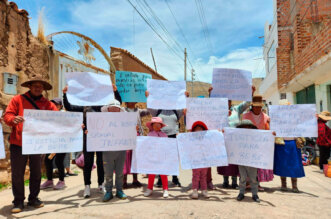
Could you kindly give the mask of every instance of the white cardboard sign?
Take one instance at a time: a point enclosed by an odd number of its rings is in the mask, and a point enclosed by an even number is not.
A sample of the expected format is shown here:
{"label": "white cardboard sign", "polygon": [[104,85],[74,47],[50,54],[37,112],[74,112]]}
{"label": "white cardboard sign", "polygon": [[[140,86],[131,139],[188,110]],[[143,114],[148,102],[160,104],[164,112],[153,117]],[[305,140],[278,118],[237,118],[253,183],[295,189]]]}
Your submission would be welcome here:
{"label": "white cardboard sign", "polygon": [[83,113],[79,112],[64,112],[58,111],[36,110],[30,110],[24,109],[24,118],[25,120],[23,125],[22,154],[37,154],[60,153],[77,152],[83,150],[83,133],[82,129],[83,117]]}
{"label": "white cardboard sign", "polygon": [[136,141],[137,133],[136,129],[137,121],[137,112],[87,112],[87,127],[88,131],[87,138],[87,151],[93,152],[94,151],[118,151],[131,150],[135,149],[136,145]]}
{"label": "white cardboard sign", "polygon": [[179,175],[179,169],[178,152],[176,139],[172,138],[157,137],[143,136],[137,136],[137,147],[133,152],[131,170],[132,174],[133,173],[158,174],[163,175]]}
{"label": "white cardboard sign", "polygon": [[205,131],[185,133],[179,134],[177,137],[178,148],[180,159],[182,169],[193,169],[210,167],[217,166],[228,166],[227,152],[225,146],[224,137],[222,133],[216,130],[211,130],[209,131]]}

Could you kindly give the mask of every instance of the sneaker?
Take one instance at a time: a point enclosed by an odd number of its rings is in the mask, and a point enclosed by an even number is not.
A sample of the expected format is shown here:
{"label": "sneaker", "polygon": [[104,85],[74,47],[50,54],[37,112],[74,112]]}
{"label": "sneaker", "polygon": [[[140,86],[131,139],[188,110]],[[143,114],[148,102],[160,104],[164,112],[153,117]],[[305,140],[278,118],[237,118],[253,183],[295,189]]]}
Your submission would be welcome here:
{"label": "sneaker", "polygon": [[237,201],[242,201],[244,198],[245,197],[244,194],[240,193],[239,194],[237,197]]}
{"label": "sneaker", "polygon": [[105,194],[106,193],[104,185],[99,185],[98,188],[98,192],[101,194]]}
{"label": "sneaker", "polygon": [[13,208],[11,209],[11,213],[19,213],[23,211],[24,206],[21,202],[20,204],[14,204]]}
{"label": "sneaker", "polygon": [[259,199],[258,195],[253,195],[252,198],[255,202],[260,203],[260,199]]}
{"label": "sneaker", "polygon": [[231,185],[232,189],[238,189],[239,187],[240,186],[236,183],[234,183]]}
{"label": "sneaker", "polygon": [[144,191],[144,196],[147,197],[151,196],[153,191],[154,190],[146,189],[145,193]]}
{"label": "sneaker", "polygon": [[84,194],[84,198],[89,198],[90,196],[90,185],[85,185]]}
{"label": "sneaker", "polygon": [[112,199],[113,199],[113,195],[112,192],[107,192],[104,194],[103,201],[104,202],[106,202]]}
{"label": "sneaker", "polygon": [[118,198],[123,200],[127,199],[127,195],[121,190],[117,190],[116,194],[116,198],[117,196]]}
{"label": "sneaker", "polygon": [[65,183],[66,182],[62,181],[59,180],[55,187],[52,189],[57,190],[59,190],[64,189],[65,185]]}
{"label": "sneaker", "polygon": [[54,187],[53,180],[47,180],[47,181],[43,183],[40,187],[41,190],[49,188],[53,188]]}
{"label": "sneaker", "polygon": [[210,197],[207,190],[203,190],[202,193],[203,197],[205,198],[209,198]]}
{"label": "sneaker", "polygon": [[193,189],[193,191],[191,195],[191,198],[194,199],[198,199],[198,193],[197,189]]}
{"label": "sneaker", "polygon": [[131,184],[135,187],[142,187],[142,185],[139,181],[135,181]]}
{"label": "sneaker", "polygon": [[229,188],[229,183],[225,182],[222,184],[223,189],[224,188]]}
{"label": "sneaker", "polygon": [[169,197],[168,190],[163,190],[163,198],[168,198]]}
{"label": "sneaker", "polygon": [[213,184],[214,183],[210,182],[207,184],[207,188],[211,190],[214,190],[215,189]]}
{"label": "sneaker", "polygon": [[39,208],[44,207],[44,203],[38,198],[32,201],[30,201],[26,204],[29,206],[31,206],[35,208]]}

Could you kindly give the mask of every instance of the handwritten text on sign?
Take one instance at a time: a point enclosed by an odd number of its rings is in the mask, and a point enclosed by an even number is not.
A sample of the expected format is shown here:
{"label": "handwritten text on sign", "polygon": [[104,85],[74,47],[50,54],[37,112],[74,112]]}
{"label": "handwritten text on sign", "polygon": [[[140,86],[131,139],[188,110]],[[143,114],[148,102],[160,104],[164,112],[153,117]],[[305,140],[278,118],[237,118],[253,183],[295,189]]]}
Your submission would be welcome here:
{"label": "handwritten text on sign", "polygon": [[252,73],[248,71],[237,69],[214,68],[213,72],[212,85],[213,89],[211,93],[211,97],[220,97],[227,98],[231,100],[251,101],[252,97]]}
{"label": "handwritten text on sign", "polygon": [[212,130],[208,131],[204,131],[187,133],[179,134],[177,137],[178,147],[181,164],[182,169],[193,169],[210,167],[217,166],[228,166],[228,161],[227,156],[223,134],[216,130]]}
{"label": "handwritten text on sign", "polygon": [[137,121],[137,112],[96,112],[87,112],[87,127],[88,131],[87,138],[87,151],[119,151],[130,150],[135,149],[136,145],[136,139],[137,133],[136,129]]}
{"label": "handwritten text on sign", "polygon": [[176,139],[172,138],[155,137],[145,136],[137,136],[137,147],[133,152],[132,161],[131,172],[136,173],[154,174],[167,175],[179,175],[179,166],[177,144]]}
{"label": "handwritten text on sign", "polygon": [[274,149],[274,141],[275,137],[273,136],[271,131],[250,129],[234,128],[225,128],[225,134],[224,132],[225,142],[226,148],[228,156],[228,160],[230,164],[234,164],[265,169],[273,169]]}
{"label": "handwritten text on sign", "polygon": [[203,121],[207,125],[208,129],[221,129],[228,126],[228,116],[229,112],[228,105],[228,99],[224,98],[187,98],[187,113],[186,117],[187,121],[187,128],[190,129],[195,121]]}
{"label": "handwritten text on sign", "polygon": [[72,105],[87,106],[91,106],[106,105],[110,103],[114,99],[114,95],[111,81],[109,75],[103,74],[99,74],[88,72],[71,72],[66,74],[66,78],[68,86],[68,90],[67,95],[69,101]]}
{"label": "handwritten text on sign", "polygon": [[147,107],[153,109],[163,109],[167,110],[182,109],[186,108],[186,98],[185,94],[186,88],[186,81],[169,81],[159,80],[147,79],[147,89],[149,92],[149,96],[147,100]]}
{"label": "handwritten text on sign", "polygon": [[269,106],[270,124],[270,129],[276,132],[278,137],[318,137],[318,132],[316,114],[316,108],[315,104],[299,104],[297,105],[273,105]]}
{"label": "handwritten text on sign", "polygon": [[[4,140],[3,135],[3,131],[1,123],[0,124],[0,159],[2,159],[6,157],[5,155]],[[0,110],[0,117],[2,116],[3,110]]]}
{"label": "handwritten text on sign", "polygon": [[22,146],[23,154],[35,154],[58,153],[77,152],[82,151],[83,141],[82,122],[83,124],[83,113],[75,112],[46,111],[44,110],[24,110],[24,117],[25,121],[23,125],[23,135]]}
{"label": "handwritten text on sign", "polygon": [[153,77],[149,74],[145,73],[134,72],[120,71],[116,71],[116,85],[119,92],[121,96],[123,102],[146,102],[146,99],[145,92],[147,89],[147,79],[151,79]]}

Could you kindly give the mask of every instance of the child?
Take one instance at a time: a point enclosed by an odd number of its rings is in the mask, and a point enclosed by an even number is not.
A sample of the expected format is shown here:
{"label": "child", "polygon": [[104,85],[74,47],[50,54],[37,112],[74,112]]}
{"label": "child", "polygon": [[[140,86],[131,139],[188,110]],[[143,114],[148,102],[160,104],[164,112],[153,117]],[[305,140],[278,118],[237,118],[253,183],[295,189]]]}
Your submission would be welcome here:
{"label": "child", "polygon": [[[202,191],[202,195],[206,198],[210,198],[209,197],[207,190],[207,177],[208,169],[210,168],[200,168],[198,169],[193,169],[192,182],[192,187],[193,191],[191,197],[193,199],[198,199],[198,194],[199,184]],[[204,131],[208,130],[206,124],[200,121],[195,121],[197,122],[193,123],[191,131],[194,132],[200,131]]]}
{"label": "child", "polygon": [[[150,131],[148,135],[148,136],[161,137],[169,137],[165,133],[161,131],[161,128],[165,127],[167,125],[165,125],[160,117],[152,117],[151,121],[147,123],[146,124]],[[153,187],[155,176],[155,174],[148,174],[148,186],[144,194],[145,197],[151,196],[153,191]],[[168,180],[166,175],[160,175],[162,181],[163,191],[163,196],[164,198],[168,198]]]}
{"label": "child", "polygon": [[[120,199],[126,199],[127,197],[123,191],[123,169],[126,157],[126,151],[105,151],[107,152],[103,152],[103,163],[105,175],[105,186],[106,192],[104,195],[103,201],[106,202],[112,199],[113,197],[112,191],[113,183],[113,174],[115,170],[116,177],[115,181],[116,191],[116,196]],[[101,112],[119,112],[124,111],[121,106],[119,101],[115,100],[113,100],[110,104],[101,108]]]}
{"label": "child", "polygon": [[[252,195],[252,199],[256,202],[260,203],[260,200],[257,194],[258,192],[257,170],[257,168],[253,167],[243,166],[239,165],[240,181],[239,187],[240,191],[238,197],[237,195],[237,200],[240,201],[244,199],[245,190],[246,188],[246,184],[247,178],[249,178],[251,186]],[[238,124],[240,125],[237,125],[237,128],[258,129],[257,128],[250,120],[243,120],[243,121]]]}

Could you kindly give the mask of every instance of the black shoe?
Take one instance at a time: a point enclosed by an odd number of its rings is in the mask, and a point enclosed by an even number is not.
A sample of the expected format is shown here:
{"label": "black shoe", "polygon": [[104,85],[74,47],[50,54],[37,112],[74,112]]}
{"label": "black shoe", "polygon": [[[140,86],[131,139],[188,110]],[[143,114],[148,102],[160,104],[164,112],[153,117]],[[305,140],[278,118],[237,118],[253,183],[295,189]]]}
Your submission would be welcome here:
{"label": "black shoe", "polygon": [[237,189],[239,187],[238,184],[234,183],[233,182],[231,186],[233,190],[234,189]]}
{"label": "black shoe", "polygon": [[11,213],[19,213],[23,211],[24,206],[25,205],[21,203],[19,204],[14,204],[13,209],[12,207]]}
{"label": "black shoe", "polygon": [[135,187],[142,187],[142,184],[138,181],[136,181],[131,184]]}
{"label": "black shoe", "polygon": [[223,188],[229,188],[229,183],[228,182],[224,182],[222,185]]}
{"label": "black shoe", "polygon": [[172,182],[173,184],[179,187],[181,187],[181,183],[179,182],[178,177],[177,179],[173,179]]}
{"label": "black shoe", "polygon": [[44,207],[44,203],[38,198],[32,201],[29,201],[27,205],[30,206],[34,207],[35,208],[39,208]]}
{"label": "black shoe", "polygon": [[162,187],[162,182],[160,178],[159,178],[156,184],[157,187]]}
{"label": "black shoe", "polygon": [[242,201],[244,198],[245,197],[244,194],[240,193],[237,197],[238,202],[239,201]]}
{"label": "black shoe", "polygon": [[127,183],[123,183],[123,184],[122,188],[125,189],[129,188],[128,184]]}
{"label": "black shoe", "polygon": [[259,199],[258,195],[253,195],[252,198],[255,202],[260,203],[260,199]]}

